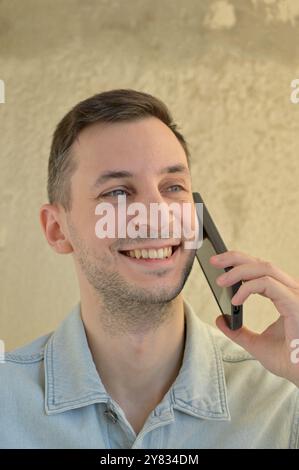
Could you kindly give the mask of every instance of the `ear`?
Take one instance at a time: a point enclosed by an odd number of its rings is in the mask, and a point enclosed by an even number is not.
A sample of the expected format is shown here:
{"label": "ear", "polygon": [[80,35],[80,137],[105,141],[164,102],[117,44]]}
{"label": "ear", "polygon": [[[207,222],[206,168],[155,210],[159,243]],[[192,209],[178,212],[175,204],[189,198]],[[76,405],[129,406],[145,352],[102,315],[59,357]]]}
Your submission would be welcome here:
{"label": "ear", "polygon": [[51,204],[44,204],[40,209],[40,222],[44,233],[47,240],[49,244],[57,253],[62,254],[67,254],[73,252],[73,248],[64,233],[64,230],[62,222],[63,218],[62,217],[61,209],[55,205]]}

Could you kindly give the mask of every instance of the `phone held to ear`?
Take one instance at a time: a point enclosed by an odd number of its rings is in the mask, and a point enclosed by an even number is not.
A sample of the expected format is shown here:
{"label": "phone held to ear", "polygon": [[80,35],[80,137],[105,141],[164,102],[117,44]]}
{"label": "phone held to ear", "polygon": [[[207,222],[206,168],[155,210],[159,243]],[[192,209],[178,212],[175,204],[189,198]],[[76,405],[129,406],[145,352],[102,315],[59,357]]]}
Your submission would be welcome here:
{"label": "phone held to ear", "polygon": [[242,284],[242,281],[228,287],[219,287],[215,280],[223,273],[233,268],[227,267],[222,269],[212,266],[209,260],[211,256],[219,254],[228,251],[199,193],[193,191],[193,198],[195,203],[203,203],[201,212],[196,205],[199,225],[202,229],[203,237],[202,245],[196,251],[196,257],[200,265],[222,314],[226,322],[230,329],[235,330],[242,326],[243,314],[243,305],[234,306],[230,301]]}

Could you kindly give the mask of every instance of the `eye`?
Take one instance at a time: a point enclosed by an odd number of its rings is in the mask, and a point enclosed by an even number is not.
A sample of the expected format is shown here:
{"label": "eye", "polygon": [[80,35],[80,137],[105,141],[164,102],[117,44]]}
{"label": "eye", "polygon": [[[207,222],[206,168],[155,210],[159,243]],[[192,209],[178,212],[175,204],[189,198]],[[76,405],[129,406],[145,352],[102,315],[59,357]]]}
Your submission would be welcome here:
{"label": "eye", "polygon": [[127,190],[121,188],[117,188],[102,195],[102,197],[106,197],[113,196],[111,197],[117,196],[122,194],[116,194],[118,195],[114,194],[119,191],[121,192],[125,192],[128,196],[128,191],[125,191]]}
{"label": "eye", "polygon": [[[126,190],[122,188],[119,188],[112,190],[102,195],[101,197],[116,197],[120,195],[124,195],[122,194],[125,193],[125,195],[129,195],[129,192]],[[169,192],[178,192],[185,189],[180,185],[171,185],[167,190],[168,192],[169,188],[171,191]]]}
{"label": "eye", "polygon": [[178,188],[178,191],[170,191],[173,192],[177,192],[185,189],[180,185],[173,185],[169,188],[171,189],[172,188]]}

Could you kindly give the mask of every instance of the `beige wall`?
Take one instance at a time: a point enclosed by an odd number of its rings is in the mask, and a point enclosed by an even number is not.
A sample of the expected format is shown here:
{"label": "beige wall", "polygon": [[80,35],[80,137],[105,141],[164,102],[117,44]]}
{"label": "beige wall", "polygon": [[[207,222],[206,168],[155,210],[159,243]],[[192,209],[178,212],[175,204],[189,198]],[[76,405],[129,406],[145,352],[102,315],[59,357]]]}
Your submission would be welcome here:
{"label": "beige wall", "polygon": [[[201,192],[228,247],[271,260],[292,275],[298,278],[299,238],[299,166],[298,162],[299,124],[299,106],[290,102],[290,81],[299,77],[299,0],[251,0],[210,1],[188,0],[19,0],[0,0],[0,77],[6,84],[6,104],[0,104],[0,206],[1,214],[0,237],[0,338],[4,339],[8,350],[54,329],[78,299],[78,289],[71,257],[57,255],[48,247],[39,226],[38,211],[41,204],[46,201],[46,170],[51,135],[58,120],[78,101],[103,90],[130,87],[157,95],[167,103],[190,143],[193,163],[192,172],[194,188]],[[184,291],[202,318],[212,324],[219,310],[198,266],[195,265]],[[245,324],[260,330],[276,316],[274,307],[270,301],[259,296],[252,296],[245,304]]]}

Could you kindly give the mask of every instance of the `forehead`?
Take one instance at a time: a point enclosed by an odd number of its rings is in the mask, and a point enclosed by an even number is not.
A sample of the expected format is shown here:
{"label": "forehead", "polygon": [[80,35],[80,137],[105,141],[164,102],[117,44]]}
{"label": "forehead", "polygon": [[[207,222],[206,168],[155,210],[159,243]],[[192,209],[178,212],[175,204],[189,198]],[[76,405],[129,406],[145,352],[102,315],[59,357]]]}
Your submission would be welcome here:
{"label": "forehead", "polygon": [[156,118],[152,117],[147,117],[135,121],[111,123],[96,123],[89,126],[82,131],[74,143],[72,149],[78,165],[78,170],[87,171],[97,171],[104,168],[109,169],[121,166],[130,168],[136,170],[154,169],[164,166],[179,162],[187,164],[186,156],[184,150],[176,137],[171,130],[163,122]]}

